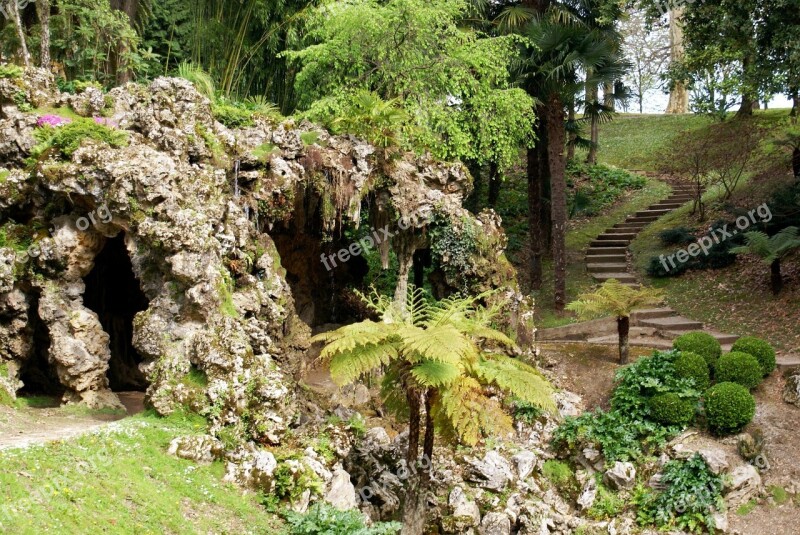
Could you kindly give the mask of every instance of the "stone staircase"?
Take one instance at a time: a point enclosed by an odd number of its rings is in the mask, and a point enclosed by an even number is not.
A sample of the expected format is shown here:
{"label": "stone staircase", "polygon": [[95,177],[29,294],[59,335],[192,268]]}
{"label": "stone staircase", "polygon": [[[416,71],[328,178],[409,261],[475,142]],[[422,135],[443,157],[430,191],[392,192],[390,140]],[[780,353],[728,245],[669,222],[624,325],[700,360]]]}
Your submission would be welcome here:
{"label": "stone staircase", "polygon": [[636,276],[630,272],[628,265],[628,246],[642,229],[654,221],[693,200],[693,188],[689,185],[678,184],[672,186],[673,190],[671,196],[645,209],[630,216],[624,221],[607,230],[591,242],[586,254],[587,269],[594,279],[601,282],[611,279],[615,279],[627,285],[639,285]]}
{"label": "stone staircase", "polygon": [[[614,279],[631,286],[639,286],[637,278],[629,267],[628,246],[644,227],[694,199],[692,186],[678,184],[672,185],[673,191],[670,197],[630,216],[624,221],[607,230],[591,243],[586,254],[587,271],[599,282]],[[688,332],[705,330],[704,324],[681,316],[669,307],[635,311],[631,316],[630,331],[630,341],[632,345],[662,349],[672,348],[672,341],[679,336]],[[582,342],[617,345],[616,320],[610,318],[542,330],[537,333],[537,340],[546,341]],[[724,350],[728,351],[739,336],[706,330],[710,334],[719,340]]]}

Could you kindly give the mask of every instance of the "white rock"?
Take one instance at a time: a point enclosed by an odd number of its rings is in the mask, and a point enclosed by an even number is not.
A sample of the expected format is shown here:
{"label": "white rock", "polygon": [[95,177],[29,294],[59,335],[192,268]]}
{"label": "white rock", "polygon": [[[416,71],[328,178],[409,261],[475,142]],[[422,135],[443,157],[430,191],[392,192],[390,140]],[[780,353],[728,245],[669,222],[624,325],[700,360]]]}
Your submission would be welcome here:
{"label": "white rock", "polygon": [[577,500],[577,502],[581,510],[586,510],[592,507],[596,498],[597,492],[597,484],[595,478],[589,478],[581,494]]}
{"label": "white rock", "polygon": [[475,483],[479,486],[483,488],[495,491],[502,492],[510,481],[514,480],[514,476],[508,461],[495,450],[486,453],[483,460],[472,458],[465,459],[470,468],[467,480]]}
{"label": "white rock", "polygon": [[449,496],[448,503],[452,511],[452,516],[458,519],[458,527],[462,529],[479,525],[481,520],[479,507],[476,502],[469,500],[461,487],[455,487],[451,492]]}
{"label": "white rock", "polygon": [[713,514],[713,518],[715,526],[715,531],[718,533],[728,533],[729,529],[728,518],[727,513],[721,512],[716,512]]}
{"label": "white rock", "polygon": [[341,466],[337,466],[334,470],[329,489],[324,500],[338,509],[343,510],[353,509],[357,507],[356,491],[354,486],[351,481],[350,474],[344,470]]}
{"label": "white rock", "polygon": [[536,465],[537,460],[536,455],[532,452],[525,450],[518,453],[512,457],[512,461],[516,469],[517,475],[520,480],[525,480],[533,471]]}
{"label": "white rock", "polygon": [[762,483],[760,475],[757,469],[753,466],[749,464],[745,464],[738,467],[732,471],[726,486],[726,502],[729,508],[733,509],[743,504],[760,492]]}
{"label": "white rock", "polygon": [[479,535],[510,535],[511,531],[511,523],[509,518],[505,513],[491,512],[486,514],[481,523],[479,530]]}
{"label": "white rock", "polygon": [[605,472],[603,481],[615,490],[629,489],[632,488],[635,482],[636,472],[634,465],[629,462],[624,462],[616,461],[612,468]]}

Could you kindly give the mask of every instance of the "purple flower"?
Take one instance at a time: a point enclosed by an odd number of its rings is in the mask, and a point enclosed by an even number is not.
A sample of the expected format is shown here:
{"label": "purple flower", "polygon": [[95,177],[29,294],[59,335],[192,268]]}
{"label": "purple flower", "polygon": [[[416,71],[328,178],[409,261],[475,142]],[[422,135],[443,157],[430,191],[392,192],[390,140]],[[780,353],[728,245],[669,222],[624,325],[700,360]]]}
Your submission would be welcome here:
{"label": "purple flower", "polygon": [[72,121],[71,119],[62,117],[55,115],[45,115],[40,117],[37,121],[37,126],[42,127],[48,126],[52,127],[56,127],[71,123]]}
{"label": "purple flower", "polygon": [[109,127],[116,128],[120,125],[117,123],[109,119],[97,116],[96,116],[92,118],[94,119],[95,123]]}

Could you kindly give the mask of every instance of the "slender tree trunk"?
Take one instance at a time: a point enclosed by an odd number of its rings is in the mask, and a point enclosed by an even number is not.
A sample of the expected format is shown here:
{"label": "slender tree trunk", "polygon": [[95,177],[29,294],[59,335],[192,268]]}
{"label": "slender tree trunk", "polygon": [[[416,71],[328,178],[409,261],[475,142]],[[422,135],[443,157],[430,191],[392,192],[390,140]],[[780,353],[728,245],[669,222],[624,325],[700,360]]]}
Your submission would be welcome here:
{"label": "slender tree trunk", "polygon": [[610,82],[606,82],[604,85],[604,106],[614,113],[616,110],[616,103],[614,99],[614,83]]}
{"label": "slender tree trunk", "polygon": [[782,290],[783,286],[783,280],[782,276],[781,269],[780,259],[775,259],[771,264],[771,286],[772,292],[775,296],[779,295]]}
{"label": "slender tree trunk", "polygon": [[492,208],[496,207],[502,184],[502,177],[499,171],[499,167],[497,163],[491,162],[489,165],[489,177],[488,200],[488,205]]}
{"label": "slender tree trunk", "polygon": [[794,147],[792,157],[792,167],[794,176],[796,179],[800,179],[800,147]]}
{"label": "slender tree trunk", "polygon": [[[597,120],[596,113],[590,113],[590,137],[591,145],[588,152],[586,162],[592,165],[596,164],[597,160],[597,146],[596,146],[598,135]],[[599,92],[597,84],[590,84],[586,83],[586,90],[587,102],[589,106],[596,106],[599,102]],[[592,76],[591,68],[587,74],[587,77]]]}
{"label": "slender tree trunk", "polygon": [[618,317],[617,321],[618,323],[619,347],[620,364],[624,365],[628,363],[629,353],[629,341],[630,317]]}
{"label": "slender tree trunk", "polygon": [[40,66],[45,69],[50,70],[51,68],[50,41],[50,0],[36,0],[36,7],[37,13],[40,23],[41,31],[40,54]]}
{"label": "slender tree trunk", "polygon": [[753,58],[751,54],[747,53],[742,60],[743,77],[745,89],[742,95],[741,105],[736,114],[737,118],[751,117],[753,114],[754,109],[758,109],[758,101],[752,93],[752,90],[748,83],[750,79],[750,70],[753,63]]}
{"label": "slender tree trunk", "polygon": [[800,115],[800,90],[794,88],[791,93],[791,97],[793,104],[790,114],[793,124],[797,124],[798,115]]}
{"label": "slender tree trunk", "polygon": [[414,253],[416,249],[416,240],[410,231],[398,234],[393,239],[393,244],[395,252],[397,256],[399,267],[397,284],[394,297],[394,303],[398,310],[404,313],[407,311],[407,306],[409,283],[409,276],[411,272],[414,261]]}
{"label": "slender tree trunk", "polygon": [[[675,64],[683,62],[685,57],[684,34],[682,19],[684,11],[684,7],[678,7],[669,12],[669,29],[670,45],[671,63]],[[685,81],[675,81],[670,93],[669,102],[666,111],[667,114],[681,114],[688,113],[689,109],[689,96],[687,87]]]}
{"label": "slender tree trunk", "polygon": [[554,298],[556,311],[563,311],[566,304],[566,248],[565,241],[567,218],[567,210],[565,168],[565,142],[564,107],[560,95],[552,93],[547,102],[548,157],[551,185],[552,235],[552,245],[555,281]]}
{"label": "slender tree trunk", "polygon": [[592,115],[591,120],[591,144],[587,158],[587,163],[594,165],[597,163],[597,156],[599,141],[599,126],[598,119],[596,115]]}
{"label": "slender tree trunk", "polygon": [[27,46],[25,33],[20,14],[18,2],[17,0],[4,0],[3,3],[4,11],[10,19],[14,26],[20,43],[20,53],[24,64],[27,68],[31,66],[31,57]]}
{"label": "slender tree trunk", "polygon": [[542,286],[542,263],[544,252],[544,246],[543,227],[541,218],[542,210],[542,181],[540,159],[541,152],[538,146],[533,148],[529,148],[527,152],[528,202],[528,215],[530,246],[530,264],[529,269],[531,290],[540,290]]}
{"label": "slender tree trunk", "polygon": [[[416,475],[409,478],[408,487],[406,491],[402,517],[402,526],[401,535],[422,535],[424,527],[424,509],[419,506],[422,494],[420,477]],[[416,470],[419,452],[421,405],[420,393],[414,388],[406,387],[406,395],[409,408],[409,443],[406,455],[406,466],[410,473]]]}
{"label": "slender tree trunk", "polygon": [[577,134],[574,130],[576,126],[576,118],[575,99],[573,98],[570,102],[568,108],[568,122],[570,125],[572,130],[568,134],[567,157],[567,161],[571,161],[575,158]]}
{"label": "slender tree trunk", "polygon": [[425,432],[423,446],[423,465],[420,469],[421,478],[423,488],[426,488],[431,478],[433,466],[433,453],[435,438],[435,426],[433,416],[433,407],[438,393],[435,389],[431,388],[426,392],[425,407]]}
{"label": "slender tree trunk", "polygon": [[[117,46],[116,55],[114,59],[114,65],[116,72],[117,83],[121,85],[130,82],[132,78],[132,73],[128,67],[128,65],[122,64],[122,58],[128,51],[125,45],[121,43]],[[140,0],[111,0],[111,7],[124,12],[127,16],[131,27],[135,26],[138,13]]]}

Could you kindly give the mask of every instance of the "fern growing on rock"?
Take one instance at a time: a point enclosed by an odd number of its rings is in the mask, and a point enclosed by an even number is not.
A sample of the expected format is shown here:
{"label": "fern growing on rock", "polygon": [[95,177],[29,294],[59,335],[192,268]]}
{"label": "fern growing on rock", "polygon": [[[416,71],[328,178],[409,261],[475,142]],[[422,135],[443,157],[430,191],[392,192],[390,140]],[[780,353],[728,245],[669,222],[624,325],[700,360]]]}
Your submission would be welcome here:
{"label": "fern growing on rock", "polygon": [[[512,348],[515,343],[504,334],[489,326],[498,308],[487,309],[476,305],[485,295],[469,298],[453,297],[436,302],[428,301],[421,289],[410,291],[406,307],[399,307],[391,298],[374,293],[362,298],[382,319],[378,322],[368,320],[315,336],[312,341],[325,343],[320,358],[328,362],[333,381],[344,386],[375,370],[385,369],[382,385],[382,395],[386,407],[409,417],[409,445],[406,457],[407,466],[420,466],[423,459],[427,466],[419,474],[419,483],[409,485],[404,514],[404,529],[420,526],[424,516],[419,499],[428,480],[436,432],[453,437],[468,445],[474,445],[486,434],[512,431],[512,420],[504,411],[499,400],[487,394],[486,387],[493,386],[544,410],[555,411],[551,385],[535,368],[502,354],[502,350]],[[425,421],[423,457],[418,456],[422,417]]]}

